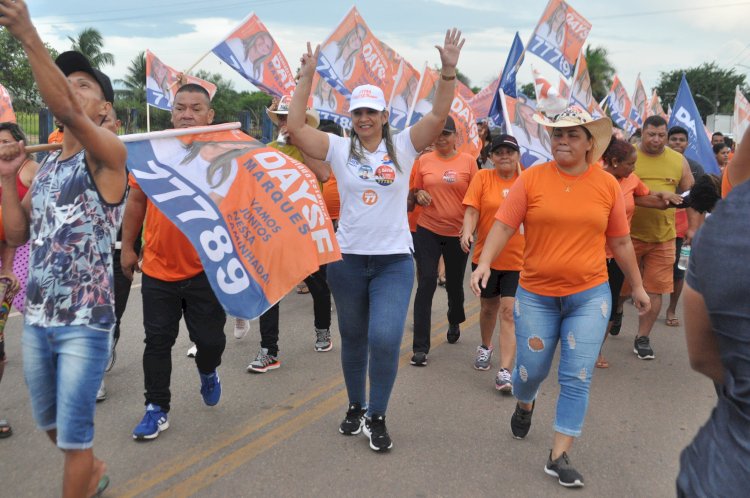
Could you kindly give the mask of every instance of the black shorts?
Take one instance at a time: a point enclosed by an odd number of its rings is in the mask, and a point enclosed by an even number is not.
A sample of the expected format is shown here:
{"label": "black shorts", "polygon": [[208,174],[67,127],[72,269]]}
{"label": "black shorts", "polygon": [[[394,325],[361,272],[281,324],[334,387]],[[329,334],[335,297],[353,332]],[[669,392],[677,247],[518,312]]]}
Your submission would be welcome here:
{"label": "black shorts", "polygon": [[607,268],[612,299],[611,311],[609,321],[613,321],[618,306],[617,306],[620,295],[625,279],[624,274],[613,257],[607,260]]}
{"label": "black shorts", "polygon": [[[515,297],[519,281],[520,271],[506,271],[490,269],[491,273],[485,288],[481,290],[481,298],[493,298],[498,296],[503,297]],[[477,265],[472,262],[472,271],[477,269]]]}

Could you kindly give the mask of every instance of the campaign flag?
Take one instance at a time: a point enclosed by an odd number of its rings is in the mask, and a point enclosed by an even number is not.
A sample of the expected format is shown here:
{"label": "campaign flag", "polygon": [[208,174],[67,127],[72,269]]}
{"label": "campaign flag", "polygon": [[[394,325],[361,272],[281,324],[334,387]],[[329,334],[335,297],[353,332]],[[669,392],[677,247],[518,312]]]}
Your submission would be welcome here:
{"label": "campaign flag", "polygon": [[[463,98],[456,88],[451,106],[450,114],[456,125],[456,149],[471,155],[477,157],[481,148],[476,122],[476,118],[468,101]],[[413,125],[426,114],[431,111],[438,81],[440,78],[439,71],[425,67],[412,107],[408,120],[409,126]]]}
{"label": "campaign flag", "polygon": [[480,119],[487,118],[490,113],[490,107],[492,103],[500,81],[500,77],[495,79],[488,85],[477,93],[469,102],[469,103],[476,118]]}
{"label": "campaign flag", "polygon": [[410,105],[412,104],[419,84],[420,77],[420,73],[415,69],[403,58],[399,63],[394,86],[389,101],[389,125],[395,129],[402,129],[406,128]]}
{"label": "campaign flag", "polygon": [[315,175],[302,164],[236,130],[207,132],[175,137],[145,139],[128,143],[127,167],[152,203],[185,234],[197,251],[215,294],[229,315],[250,319],[257,317],[278,301],[303,279],[323,265],[341,259],[340,250]]}
{"label": "campaign flag", "polygon": [[390,95],[393,87],[395,73],[398,67],[393,67],[381,43],[370,30],[355,6],[352,8],[335,30],[322,44],[316,70],[327,82],[344,96],[349,97],[353,89],[359,85],[370,84],[377,86],[382,89],[385,95]]}
{"label": "campaign flag", "polygon": [[615,75],[610,91],[607,97],[607,102],[609,107],[610,115],[614,124],[622,129],[629,134],[634,133],[638,126],[631,118],[631,112],[633,108],[632,102],[618,76]]}
{"label": "campaign flag", "polygon": [[261,90],[271,95],[279,97],[292,93],[296,85],[294,74],[281,50],[265,26],[255,14],[251,13],[238,27],[221,42],[212,49],[213,53],[235,70],[248,81]]}
{"label": "campaign flag", "polygon": [[504,121],[502,109],[503,100],[500,95],[500,88],[508,96],[515,98],[517,97],[516,82],[516,74],[524,59],[524,46],[517,31],[516,32],[498,84],[493,96],[488,115],[492,124],[499,127]]}
{"label": "campaign flag", "polygon": [[505,126],[509,133],[515,137],[518,142],[520,150],[520,162],[524,168],[552,160],[551,147],[551,141],[546,128],[533,120],[533,116],[536,112],[534,108],[510,96],[505,96],[506,109]]}
{"label": "campaign flag", "polygon": [[[171,110],[175,95],[180,86],[179,81],[179,76],[181,72],[165,64],[150,51],[146,49],[146,96],[148,105],[169,111]],[[214,84],[193,76],[185,75],[187,83],[192,83],[200,85],[208,91],[212,99],[217,89]]]}
{"label": "campaign flag", "polygon": [[721,174],[713,152],[710,140],[704,130],[703,122],[692,95],[684,73],[677,94],[669,121],[669,128],[676,125],[680,125],[688,131],[688,146],[684,152],[685,156],[696,161],[701,164],[707,173]]}
{"label": "campaign flag", "polygon": [[590,77],[585,57],[582,53],[578,59],[574,78],[572,83],[570,99],[572,103],[577,105],[587,110],[594,118],[599,118],[605,114],[593,96]]}
{"label": "campaign flag", "polygon": [[331,120],[339,124],[342,128],[351,129],[351,117],[348,111],[349,105],[349,99],[341,94],[328,84],[328,82],[316,73],[313,78],[312,84],[311,107],[317,110],[321,120]]}
{"label": "campaign flag", "polygon": [[12,104],[12,100],[9,93],[5,87],[0,83],[0,122],[11,122],[16,123],[16,118]]}
{"label": "campaign flag", "polygon": [[550,0],[527,46],[527,50],[541,58],[551,65],[567,79],[572,78],[575,63],[591,28],[591,23],[589,22],[563,0]]}
{"label": "campaign flag", "polygon": [[[537,109],[547,115],[552,116],[560,113],[568,106],[568,98],[561,95],[558,89],[553,86],[548,80],[543,77],[539,71],[532,66],[532,71],[534,79],[534,85],[537,104]],[[561,84],[564,82],[561,79]]]}
{"label": "campaign flag", "polygon": [[655,88],[653,89],[651,98],[648,103],[646,117],[653,115],[659,115],[668,121],[668,117],[666,113],[663,108],[658,95]]}
{"label": "campaign flag", "polygon": [[733,131],[735,139],[739,142],[744,136],[745,132],[750,126],[750,104],[738,87],[736,87],[734,110],[733,117]]}
{"label": "campaign flag", "polygon": [[475,95],[473,91],[467,86],[462,82],[456,79],[456,84],[458,93],[467,101],[471,100]]}
{"label": "campaign flag", "polygon": [[637,123],[639,127],[642,126],[643,122],[648,116],[647,95],[639,74],[636,80],[636,84],[632,99],[633,107],[631,111],[631,119]]}

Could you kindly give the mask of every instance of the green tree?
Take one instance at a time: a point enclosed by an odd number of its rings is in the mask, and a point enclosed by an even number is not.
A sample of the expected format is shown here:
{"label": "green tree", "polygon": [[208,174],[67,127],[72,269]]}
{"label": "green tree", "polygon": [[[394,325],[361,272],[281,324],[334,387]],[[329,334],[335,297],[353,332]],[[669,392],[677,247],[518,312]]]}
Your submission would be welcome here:
{"label": "green tree", "polygon": [[519,87],[519,91],[531,99],[536,99],[536,93],[535,88],[533,83],[526,83],[528,84],[524,84]]}
{"label": "green tree", "polygon": [[217,90],[212,102],[215,113],[214,124],[237,121],[237,115],[238,111],[243,110],[238,108],[238,99],[240,94],[234,90],[234,86],[232,82],[226,79],[220,73],[210,73],[204,70],[200,70],[194,76],[210,82],[217,86]]}
{"label": "green tree", "polygon": [[116,79],[115,83],[124,87],[123,89],[117,91],[118,97],[138,102],[145,103],[146,99],[146,61],[145,52],[141,51],[131,62],[129,66],[124,79]]}
{"label": "green tree", "polygon": [[611,87],[616,70],[609,60],[607,49],[601,46],[592,48],[590,45],[585,48],[585,57],[587,62],[593,95],[596,100],[600,101],[608,94]]}
{"label": "green tree", "polygon": [[93,67],[99,69],[103,66],[108,65],[115,65],[115,59],[112,53],[102,52],[103,46],[103,38],[100,32],[94,28],[86,28],[78,34],[77,38],[68,37],[72,44],[71,49],[79,52],[85,55],[89,60]]}
{"label": "green tree", "polygon": [[734,69],[725,69],[720,67],[714,62],[709,62],[695,67],[660,73],[660,78],[656,89],[663,102],[665,107],[674,103],[683,73],[685,73],[691,91],[701,116],[705,120],[708,115],[714,113],[717,109],[716,102],[719,102],[718,113],[732,114],[733,110],[735,94],[735,89],[738,85],[741,91],[748,93],[748,88],[745,75],[736,73]]}
{"label": "green tree", "polygon": [[[0,81],[7,88],[13,99],[14,108],[20,110],[41,105],[41,98],[37,89],[27,57],[20,43],[5,29],[0,29]],[[57,57],[57,51],[47,44],[44,44],[53,59]]]}

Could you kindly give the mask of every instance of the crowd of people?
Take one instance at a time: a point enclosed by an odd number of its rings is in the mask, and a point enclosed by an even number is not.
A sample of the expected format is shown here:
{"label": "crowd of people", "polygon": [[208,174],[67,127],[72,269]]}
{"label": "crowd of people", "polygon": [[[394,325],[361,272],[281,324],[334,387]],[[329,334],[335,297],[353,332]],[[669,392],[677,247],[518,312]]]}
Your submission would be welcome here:
{"label": "crowd of people", "polygon": [[[521,440],[529,434],[540,386],[547,378],[559,344],[558,393],[551,448],[543,470],[565,487],[583,487],[584,479],[571,460],[573,443],[582,433],[594,371],[610,366],[604,355],[605,338],[622,332],[623,306],[631,299],[639,314],[632,352],[641,360],[655,359],[649,335],[660,316],[663,294],[670,294],[665,325],[680,326],[676,303],[684,293],[687,346],[691,367],[715,381],[718,403],[709,421],[682,454],[677,496],[724,496],[742,492],[750,474],[747,445],[750,312],[744,293],[750,276],[743,257],[750,245],[745,233],[750,196],[750,132],[741,142],[730,162],[730,146],[719,133],[712,138],[722,177],[705,174],[702,166],[684,156],[689,133],[657,116],[647,118],[634,145],[617,137],[609,117],[594,117],[575,105],[552,117],[535,113],[532,118],[550,142],[552,161],[522,170],[520,148],[510,129],[498,134],[481,122],[482,149],[478,158],[456,151],[457,129],[450,113],[463,37],[453,28],[437,48],[442,62],[431,111],[402,131],[391,130],[383,90],[371,84],[353,88],[349,106],[352,128],[348,133],[307,107],[320,48],[309,45],[302,55],[295,94],[275,100],[267,112],[280,134],[268,145],[302,162],[318,177],[343,257],[304,279],[313,300],[313,350],[323,353],[333,350],[332,305],[335,301],[342,368],[349,400],[338,431],[347,437],[363,433],[374,451],[385,452],[394,446],[385,424],[414,283],[412,366],[428,365],[433,298],[442,277],[447,294],[447,342],[460,341],[465,314],[464,280],[468,257],[472,256],[470,289],[480,300],[479,338],[472,367],[489,371],[497,343],[499,362],[494,387],[517,400],[509,421],[512,436]],[[14,283],[13,263],[18,249],[28,244],[30,255],[22,340],[24,372],[36,424],[64,454],[63,497],[99,496],[110,484],[106,466],[93,452],[95,403],[107,399],[103,376],[115,362],[120,325],[135,270],[142,273],[145,413],[131,434],[138,441],[154,440],[169,427],[172,353],[183,317],[192,343],[202,399],[208,407],[220,403],[222,387],[218,370],[226,344],[226,313],[211,288],[199,256],[187,237],[156,207],[126,170],[126,149],[117,137],[111,80],[77,52],[65,52],[52,62],[21,0],[0,0],[0,22],[24,47],[41,95],[57,119],[62,148],[37,165],[25,149],[25,137],[17,125],[0,123],[0,179],[2,183],[1,276]],[[175,129],[210,125],[215,115],[206,89],[189,83],[176,88],[171,122]],[[278,302],[259,317],[260,349],[246,370],[262,374],[280,367]],[[247,320],[235,318],[234,336],[242,339],[251,328]],[[1,421],[0,439],[13,434],[8,421]],[[5,353],[0,333],[0,378]],[[686,247],[694,248],[686,266]]]}

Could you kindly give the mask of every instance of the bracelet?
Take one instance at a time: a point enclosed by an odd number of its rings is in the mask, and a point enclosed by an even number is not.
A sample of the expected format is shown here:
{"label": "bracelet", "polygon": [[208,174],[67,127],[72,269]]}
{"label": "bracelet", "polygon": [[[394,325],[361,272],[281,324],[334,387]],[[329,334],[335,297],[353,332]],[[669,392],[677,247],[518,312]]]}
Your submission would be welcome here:
{"label": "bracelet", "polygon": [[456,79],[456,75],[455,74],[452,76],[448,76],[444,75],[441,71],[441,79],[445,81],[451,81]]}

